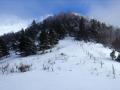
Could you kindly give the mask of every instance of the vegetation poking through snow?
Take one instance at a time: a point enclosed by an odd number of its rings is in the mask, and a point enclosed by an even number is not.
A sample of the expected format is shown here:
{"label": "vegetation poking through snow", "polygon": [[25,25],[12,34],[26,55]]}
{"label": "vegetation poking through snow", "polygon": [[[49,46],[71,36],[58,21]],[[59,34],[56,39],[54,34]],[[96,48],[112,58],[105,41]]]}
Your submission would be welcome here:
{"label": "vegetation poking through snow", "polygon": [[20,63],[19,65],[14,64],[14,65],[7,63],[0,66],[0,74],[6,74],[15,73],[22,72],[26,72],[31,70],[32,64],[31,65],[27,64]]}
{"label": "vegetation poking through snow", "polygon": [[32,65],[20,64],[20,66],[17,66],[19,72],[25,72],[30,71]]}
{"label": "vegetation poking through snow", "polygon": [[115,55],[115,50],[113,50],[110,54],[110,55],[113,61],[114,59],[115,61],[116,56]]}

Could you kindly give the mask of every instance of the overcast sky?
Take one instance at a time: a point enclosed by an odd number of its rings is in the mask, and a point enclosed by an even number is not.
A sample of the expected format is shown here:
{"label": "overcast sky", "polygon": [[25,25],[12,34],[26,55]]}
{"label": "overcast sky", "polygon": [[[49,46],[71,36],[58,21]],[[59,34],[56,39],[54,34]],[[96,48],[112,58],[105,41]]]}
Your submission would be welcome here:
{"label": "overcast sky", "polygon": [[43,17],[48,15],[55,14],[62,12],[76,12],[89,17],[91,18],[95,18],[104,22],[109,23],[107,24],[112,24],[115,26],[120,26],[120,0],[0,0],[0,34],[1,34],[13,31],[17,31],[21,29],[23,26],[23,28],[29,25],[32,20],[34,19],[39,20]]}

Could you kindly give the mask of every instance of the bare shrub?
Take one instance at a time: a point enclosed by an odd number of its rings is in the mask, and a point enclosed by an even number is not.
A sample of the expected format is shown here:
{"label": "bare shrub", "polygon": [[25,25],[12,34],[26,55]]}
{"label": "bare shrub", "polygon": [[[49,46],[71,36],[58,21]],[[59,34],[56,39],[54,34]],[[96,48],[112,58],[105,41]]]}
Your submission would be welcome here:
{"label": "bare shrub", "polygon": [[21,65],[17,67],[19,72],[25,72],[30,71],[32,65],[21,64]]}
{"label": "bare shrub", "polygon": [[62,56],[65,56],[65,54],[63,53],[59,54]]}
{"label": "bare shrub", "polygon": [[1,68],[2,74],[5,74],[5,72],[8,72],[9,64],[7,62],[7,64],[2,66]]}

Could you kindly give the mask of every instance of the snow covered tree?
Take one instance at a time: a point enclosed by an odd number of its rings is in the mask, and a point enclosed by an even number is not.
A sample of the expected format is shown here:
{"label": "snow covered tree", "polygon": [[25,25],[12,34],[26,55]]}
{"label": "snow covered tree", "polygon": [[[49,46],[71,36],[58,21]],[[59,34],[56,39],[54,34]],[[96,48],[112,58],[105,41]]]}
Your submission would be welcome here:
{"label": "snow covered tree", "polygon": [[30,26],[31,27],[26,28],[25,30],[25,34],[30,37],[30,38],[35,39],[38,32],[39,32],[38,29],[38,25],[34,19],[33,21]]}
{"label": "snow covered tree", "polygon": [[57,34],[54,30],[50,30],[49,33],[49,42],[51,47],[55,46],[54,45],[58,43],[58,38]]}
{"label": "snow covered tree", "polygon": [[110,54],[110,55],[113,61],[116,57],[115,54],[115,50],[113,50]]}
{"label": "snow covered tree", "polygon": [[44,31],[41,31],[39,38],[39,46],[40,50],[44,50],[43,51],[50,48],[49,37],[49,35],[47,31],[43,30]]}
{"label": "snow covered tree", "polygon": [[9,50],[6,44],[2,38],[0,36],[0,58],[4,56],[10,55],[9,54]]}
{"label": "snow covered tree", "polygon": [[120,37],[117,37],[112,43],[113,48],[117,51],[120,51]]}
{"label": "snow covered tree", "polygon": [[19,53],[16,53],[20,50],[18,48],[19,42],[17,41],[15,42],[13,42],[11,46],[12,46],[12,50],[14,51],[16,55]]}
{"label": "snow covered tree", "polygon": [[24,35],[22,35],[19,41],[19,46],[18,44],[19,51],[21,56],[26,56],[36,54],[37,50],[37,49],[35,45],[34,40],[31,39],[31,38]]}
{"label": "snow covered tree", "polygon": [[78,30],[76,39],[79,40],[86,40],[88,35],[87,35],[85,23],[86,21],[84,17],[81,17],[79,25],[79,32]]}
{"label": "snow covered tree", "polygon": [[90,21],[91,26],[90,24],[90,35],[89,33],[90,38],[96,41],[97,41],[98,37],[98,21],[93,19]]}

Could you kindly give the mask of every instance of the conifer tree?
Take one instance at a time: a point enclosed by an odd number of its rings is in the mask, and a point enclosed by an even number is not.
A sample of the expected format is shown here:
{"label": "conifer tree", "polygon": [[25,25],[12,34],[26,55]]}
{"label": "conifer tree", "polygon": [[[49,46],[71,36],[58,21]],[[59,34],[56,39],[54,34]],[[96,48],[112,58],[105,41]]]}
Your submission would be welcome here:
{"label": "conifer tree", "polygon": [[91,22],[90,31],[90,35],[89,33],[90,38],[96,41],[97,41],[98,37],[98,21],[93,19],[89,22]]}
{"label": "conifer tree", "polygon": [[12,46],[12,50],[15,52],[16,56],[18,51],[19,51],[18,47],[19,43],[18,41],[14,42],[13,42],[11,46]]}
{"label": "conifer tree", "polygon": [[39,46],[40,50],[44,50],[43,51],[46,49],[50,48],[49,37],[48,32],[44,30],[42,31],[41,32],[39,38]]}
{"label": "conifer tree", "polygon": [[50,30],[49,33],[49,42],[52,48],[55,44],[59,43],[58,42],[58,38],[57,34],[54,30]]}
{"label": "conifer tree", "polygon": [[75,39],[82,40],[86,40],[84,39],[88,36],[86,36],[85,25],[85,19],[82,17],[81,17],[79,25],[79,30],[77,34],[77,38]]}
{"label": "conifer tree", "polygon": [[10,55],[9,54],[9,50],[6,44],[2,38],[0,36],[0,58],[4,56]]}
{"label": "conifer tree", "polygon": [[35,39],[38,32],[38,25],[34,19],[33,21],[30,26],[31,27],[26,28],[25,31],[26,35],[33,39]]}
{"label": "conifer tree", "polygon": [[36,54],[37,50],[35,45],[34,40],[31,39],[31,38],[24,35],[22,35],[19,41],[19,46],[18,44],[19,51],[21,56],[26,56]]}
{"label": "conifer tree", "polygon": [[115,50],[120,52],[120,37],[117,37],[112,43],[113,48],[115,48]]}

